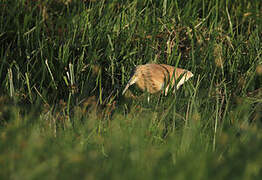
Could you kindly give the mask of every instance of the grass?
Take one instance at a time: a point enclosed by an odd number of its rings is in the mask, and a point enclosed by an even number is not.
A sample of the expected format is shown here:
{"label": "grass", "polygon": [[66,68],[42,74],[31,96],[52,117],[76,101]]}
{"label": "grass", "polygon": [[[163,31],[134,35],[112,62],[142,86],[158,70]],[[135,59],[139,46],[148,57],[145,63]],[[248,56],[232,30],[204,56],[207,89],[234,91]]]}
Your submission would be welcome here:
{"label": "grass", "polygon": [[[107,1],[103,0],[77,1],[58,0],[54,1],[7,0],[0,2],[0,115],[0,179],[152,179],[260,179],[262,175],[262,128],[262,15],[262,1],[217,1],[213,0],[179,1],[160,0],[156,1]],[[195,74],[194,78],[187,82],[175,95],[171,94],[165,97],[159,94],[151,97],[148,104],[146,95],[133,86],[123,97],[121,94],[135,65],[143,64],[148,62],[163,63],[188,69]]]}

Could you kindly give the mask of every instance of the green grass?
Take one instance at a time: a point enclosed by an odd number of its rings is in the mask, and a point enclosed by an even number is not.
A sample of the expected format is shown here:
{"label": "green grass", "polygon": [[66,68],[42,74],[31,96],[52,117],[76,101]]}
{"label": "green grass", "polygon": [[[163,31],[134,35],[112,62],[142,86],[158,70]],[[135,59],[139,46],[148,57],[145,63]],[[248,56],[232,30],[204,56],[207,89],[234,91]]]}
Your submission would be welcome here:
{"label": "green grass", "polygon": [[[145,1],[125,1],[101,0],[73,1],[57,0],[53,1],[8,0],[0,2],[0,152],[0,179],[202,179],[261,179],[262,173],[262,2],[258,0],[226,1],[211,0],[181,1],[173,0]],[[189,81],[175,94],[150,96],[150,103],[147,102],[147,94],[132,86],[125,96],[120,95],[134,67],[148,62],[163,63],[187,69],[194,73],[194,77]]]}

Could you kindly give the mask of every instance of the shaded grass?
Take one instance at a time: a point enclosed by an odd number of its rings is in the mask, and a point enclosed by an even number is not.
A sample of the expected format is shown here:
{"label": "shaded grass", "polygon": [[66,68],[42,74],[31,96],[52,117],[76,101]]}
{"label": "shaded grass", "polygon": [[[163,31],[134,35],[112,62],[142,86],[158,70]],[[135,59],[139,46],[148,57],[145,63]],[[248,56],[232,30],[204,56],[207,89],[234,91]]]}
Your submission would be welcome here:
{"label": "shaded grass", "polygon": [[[261,93],[262,76],[261,45],[261,1],[243,1],[239,2],[229,1],[154,1],[11,1],[1,2],[0,21],[0,80],[1,84],[0,99],[0,176],[4,179],[62,179],[66,178],[107,179],[168,179],[172,178],[185,179],[256,179],[261,177]],[[147,102],[147,93],[142,93],[134,87],[124,96],[120,95],[135,65],[149,62],[164,63],[188,69],[194,73],[194,78],[188,82],[175,94],[164,97],[160,94],[150,97],[150,103]]]}

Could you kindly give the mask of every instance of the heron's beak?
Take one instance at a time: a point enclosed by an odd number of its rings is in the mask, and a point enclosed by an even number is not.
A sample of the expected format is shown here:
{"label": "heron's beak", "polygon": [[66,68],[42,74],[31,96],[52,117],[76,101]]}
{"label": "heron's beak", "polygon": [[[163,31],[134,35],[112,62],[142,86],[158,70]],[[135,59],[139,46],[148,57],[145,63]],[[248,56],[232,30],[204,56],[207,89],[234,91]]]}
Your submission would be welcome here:
{"label": "heron's beak", "polygon": [[124,94],[129,87],[130,86],[136,82],[138,78],[136,77],[138,76],[133,75],[135,76],[132,76],[130,80],[128,82],[122,93],[123,96]]}

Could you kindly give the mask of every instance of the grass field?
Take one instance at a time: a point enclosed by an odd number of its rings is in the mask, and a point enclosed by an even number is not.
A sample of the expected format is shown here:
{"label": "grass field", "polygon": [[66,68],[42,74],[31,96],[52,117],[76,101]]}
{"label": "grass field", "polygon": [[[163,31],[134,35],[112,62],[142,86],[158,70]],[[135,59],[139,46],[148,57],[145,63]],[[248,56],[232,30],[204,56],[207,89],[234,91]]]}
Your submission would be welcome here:
{"label": "grass field", "polygon": [[[246,179],[262,179],[262,1],[237,0],[197,0],[193,1],[163,0],[156,1],[148,0],[55,0],[51,1],[17,0],[1,0],[0,5],[0,162],[0,179],[160,179]],[[150,95],[150,102],[147,101],[148,94],[142,92],[134,86],[123,96],[121,94],[135,66],[151,62],[167,64],[187,69],[194,73],[194,77],[187,82],[174,94],[170,94],[166,97],[160,94]]]}

